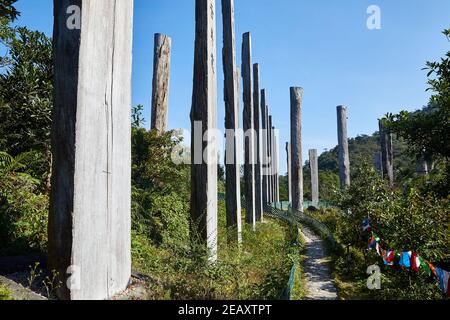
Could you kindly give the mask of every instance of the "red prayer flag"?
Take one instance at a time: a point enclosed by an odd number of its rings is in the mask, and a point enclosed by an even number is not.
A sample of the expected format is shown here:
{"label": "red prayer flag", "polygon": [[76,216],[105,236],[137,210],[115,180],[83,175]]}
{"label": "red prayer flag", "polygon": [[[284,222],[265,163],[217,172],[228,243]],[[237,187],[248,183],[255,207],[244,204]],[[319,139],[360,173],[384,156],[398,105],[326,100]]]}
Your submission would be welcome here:
{"label": "red prayer flag", "polygon": [[419,271],[419,266],[417,264],[417,254],[416,252],[412,252],[411,258],[410,262],[412,270],[414,270],[417,274]]}

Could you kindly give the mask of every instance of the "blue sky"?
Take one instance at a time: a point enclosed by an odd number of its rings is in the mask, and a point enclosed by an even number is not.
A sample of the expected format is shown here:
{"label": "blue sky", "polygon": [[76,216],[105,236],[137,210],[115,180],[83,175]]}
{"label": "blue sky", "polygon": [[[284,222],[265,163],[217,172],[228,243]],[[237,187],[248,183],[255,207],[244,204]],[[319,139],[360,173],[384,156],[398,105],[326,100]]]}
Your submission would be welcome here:
{"label": "blue sky", "polygon": [[[302,86],[305,90],[303,109],[303,138],[305,159],[309,148],[317,148],[319,152],[337,145],[336,126],[336,106],[342,104],[349,107],[349,135],[370,134],[377,130],[377,119],[389,112],[396,112],[403,109],[414,110],[426,104],[429,98],[426,88],[426,72],[422,70],[426,61],[440,59],[449,48],[448,42],[440,32],[450,26],[450,0],[426,0],[347,0],[343,1],[319,0],[235,0],[238,61],[240,66],[240,52],[242,33],[251,31],[253,40],[253,60],[261,65],[261,86],[267,90],[270,111],[273,115],[275,125],[280,129],[281,153],[281,171],[285,172],[284,143],[289,139],[289,86]],[[173,38],[169,124],[170,128],[190,128],[189,115],[191,101],[194,43],[194,0],[135,0],[133,67],[133,104],[143,104],[145,108],[145,119],[150,120],[151,85],[154,33],[165,33]],[[18,23],[51,35],[53,21],[52,0],[19,0],[17,7],[23,13]],[[224,117],[222,61],[221,57],[222,39],[221,16],[218,15],[218,94],[219,125],[223,128]],[[371,30],[366,27],[368,5],[376,4],[381,8],[382,30]],[[216,9],[220,14],[220,0]]]}

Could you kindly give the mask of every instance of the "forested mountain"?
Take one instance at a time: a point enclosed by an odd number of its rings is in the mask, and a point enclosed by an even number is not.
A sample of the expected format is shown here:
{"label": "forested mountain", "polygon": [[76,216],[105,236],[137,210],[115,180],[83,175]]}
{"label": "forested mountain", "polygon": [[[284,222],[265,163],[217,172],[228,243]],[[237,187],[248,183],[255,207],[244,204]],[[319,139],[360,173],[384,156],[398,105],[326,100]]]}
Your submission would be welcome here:
{"label": "forested mountain", "polygon": [[[349,150],[352,174],[354,173],[354,169],[363,161],[370,162],[379,169],[380,157],[381,150],[380,148],[379,133],[377,132],[372,135],[361,135],[355,138],[349,139]],[[408,153],[407,146],[404,140],[393,134],[394,158],[394,167],[396,178],[396,180],[400,181],[414,174],[416,166],[415,165],[416,160],[413,155]],[[339,174],[338,155],[338,148],[337,146],[333,149],[322,153],[319,159],[319,171],[327,171]],[[307,165],[307,170],[310,170]]]}
{"label": "forested mountain", "polygon": [[[352,175],[354,175],[357,167],[361,166],[364,162],[372,165],[380,172],[380,166],[381,150],[379,133],[377,132],[371,135],[361,135],[355,138],[349,139],[349,146],[351,169]],[[334,149],[327,150],[319,156],[319,164],[320,196],[322,200],[331,200],[333,197],[333,193],[339,186],[338,145]],[[408,152],[406,141],[394,134],[393,136],[394,156],[394,167],[395,179],[398,185],[400,185],[414,177],[416,172],[416,160],[415,156]],[[304,167],[304,186],[305,200],[310,200],[311,196],[309,160]],[[287,200],[288,196],[287,189],[287,179],[284,175],[280,180],[280,195],[282,200]]]}

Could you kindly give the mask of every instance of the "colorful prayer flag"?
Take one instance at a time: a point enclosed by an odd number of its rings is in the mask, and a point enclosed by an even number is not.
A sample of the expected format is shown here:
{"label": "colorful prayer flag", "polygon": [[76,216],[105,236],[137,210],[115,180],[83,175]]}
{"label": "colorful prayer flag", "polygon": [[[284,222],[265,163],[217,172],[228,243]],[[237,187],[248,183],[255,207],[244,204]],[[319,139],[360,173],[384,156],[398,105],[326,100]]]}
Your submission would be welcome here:
{"label": "colorful prayer flag", "polygon": [[394,265],[395,253],[394,251],[386,251],[385,257],[384,261],[385,265],[393,266]]}
{"label": "colorful prayer flag", "polygon": [[448,295],[448,289],[449,279],[450,273],[440,268],[436,268],[437,274],[438,272],[438,277],[440,284],[441,289],[443,293],[443,294]]}
{"label": "colorful prayer flag", "polygon": [[422,257],[419,257],[420,265],[421,269],[422,268],[430,277],[432,273],[430,268],[429,266],[426,262]]}
{"label": "colorful prayer flag", "polygon": [[[450,272],[434,266],[432,264],[421,257],[415,252],[410,251],[406,252],[401,252],[388,250],[384,250],[380,244],[381,240],[373,231],[369,243],[369,250],[376,249],[377,253],[382,257],[385,264],[390,266],[399,265],[406,268],[410,268],[418,273],[421,267],[428,275],[434,274],[438,280],[443,294],[450,298]],[[363,231],[370,231],[372,230],[369,219],[363,222]]]}
{"label": "colorful prayer flag", "polygon": [[411,258],[411,252],[404,252],[401,254],[400,265],[406,268],[410,268],[411,266],[411,262],[410,264]]}
{"label": "colorful prayer flag", "polygon": [[410,263],[412,270],[416,272],[417,273],[419,272],[420,262],[418,261],[418,257],[416,253],[412,251]]}

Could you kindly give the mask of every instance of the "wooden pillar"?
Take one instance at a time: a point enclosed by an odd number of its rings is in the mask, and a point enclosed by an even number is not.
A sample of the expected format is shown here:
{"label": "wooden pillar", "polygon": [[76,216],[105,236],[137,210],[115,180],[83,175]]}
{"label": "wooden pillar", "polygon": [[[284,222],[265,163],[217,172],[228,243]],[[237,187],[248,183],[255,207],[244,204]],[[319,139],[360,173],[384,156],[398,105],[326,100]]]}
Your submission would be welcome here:
{"label": "wooden pillar", "polygon": [[268,154],[268,147],[267,145],[268,141],[267,130],[268,126],[267,103],[266,91],[263,89],[261,92],[261,123],[262,127],[261,127],[262,159],[263,166],[262,177],[262,186],[263,206],[267,205],[268,201],[268,178],[267,174]]}
{"label": "wooden pillar", "polygon": [[253,225],[256,229],[256,215],[255,192],[255,142],[254,117],[252,87],[252,68],[251,37],[250,33],[245,33],[243,36],[242,51],[242,73],[243,83],[244,117],[245,147],[245,160],[244,169],[245,191],[245,195],[247,204],[246,211],[246,222]]}
{"label": "wooden pillar", "polygon": [[275,202],[280,202],[279,193],[279,144],[277,131],[275,127],[273,127],[274,143],[274,183],[275,187],[274,190],[274,194]]}
{"label": "wooden pillar", "polygon": [[260,95],[260,79],[259,64],[253,64],[254,90],[253,89],[254,116],[255,144],[255,209],[256,221],[261,221],[263,212],[262,179],[262,135],[260,113],[261,96]]}
{"label": "wooden pillar", "polygon": [[[266,189],[267,195],[267,204],[271,203],[270,202],[270,171],[271,167],[270,148],[270,135],[269,108],[267,104],[267,102],[265,107],[266,121],[266,163],[265,174],[267,182],[267,191]],[[266,103],[267,101],[267,95],[266,97]]]}
{"label": "wooden pillar", "polygon": [[385,127],[380,119],[379,123],[380,141],[382,157],[382,168],[383,176],[387,177],[389,185],[392,190],[394,187],[394,163],[393,144],[393,140],[392,135],[389,129],[385,128]]}
{"label": "wooden pillar", "polygon": [[223,32],[223,51],[224,87],[225,111],[226,147],[226,207],[227,227],[235,227],[237,230],[237,241],[242,242],[241,231],[242,233],[241,206],[240,165],[239,134],[239,82],[236,61],[235,29],[234,16],[234,0],[222,0]]}
{"label": "wooden pillar", "polygon": [[350,168],[349,151],[348,142],[347,123],[348,119],[347,114],[347,108],[344,106],[337,106],[338,131],[339,153],[339,160],[340,176],[341,188],[345,188],[350,186]]}
{"label": "wooden pillar", "polygon": [[[57,272],[62,286],[55,291],[59,299],[86,300],[105,300],[126,289],[131,276],[131,207],[131,127],[130,120],[131,92],[133,0],[118,1],[113,7],[108,0],[89,1],[54,0],[54,91],[52,140],[53,168],[48,232],[48,268]],[[81,11],[81,29],[71,29],[67,27],[68,7],[78,5]]]}
{"label": "wooden pillar", "polygon": [[269,119],[268,123],[269,127],[268,128],[268,138],[269,142],[268,146],[269,154],[269,174],[268,178],[269,182],[269,202],[271,205],[274,201],[273,192],[274,189],[273,176],[274,167],[273,169],[274,164],[273,149],[273,138],[272,121],[272,117],[270,114],[268,118]]}
{"label": "wooden pillar", "polygon": [[289,142],[286,142],[286,147],[287,171],[288,189],[288,197],[289,203],[292,203],[292,192],[291,167],[291,146]]}
{"label": "wooden pillar", "polygon": [[311,149],[313,150],[309,150],[309,159],[311,175],[311,185],[312,201],[312,205],[317,208],[318,208],[319,202],[319,181],[318,160],[318,153],[316,149]]}
{"label": "wooden pillar", "polygon": [[196,0],[196,24],[194,66],[193,91],[191,115],[192,126],[191,131],[191,150],[193,150],[191,170],[191,216],[193,223],[193,231],[198,233],[207,245],[210,262],[215,262],[217,258],[217,229],[218,225],[217,214],[217,162],[217,139],[215,135],[217,128],[217,120],[216,45],[216,13],[215,0]]}
{"label": "wooden pillar", "polygon": [[168,121],[169,87],[170,81],[171,40],[171,38],[167,36],[159,34],[155,34],[154,39],[154,58],[153,77],[152,104],[151,127],[152,130],[157,130],[159,134],[167,131]]}
{"label": "wooden pillar", "polygon": [[291,87],[290,91],[291,99],[291,144],[292,162],[291,166],[292,178],[292,206],[295,211],[303,212],[303,172],[302,149],[302,108],[303,94],[304,92],[302,88],[295,87]]}
{"label": "wooden pillar", "polygon": [[382,157],[382,153],[380,152],[375,152],[373,156],[373,159],[374,165],[377,171],[379,171],[382,179],[384,179],[383,164]]}
{"label": "wooden pillar", "polygon": [[425,158],[426,157],[422,157],[417,161],[416,168],[416,173],[421,176],[427,176],[429,173],[429,167],[428,163]]}

